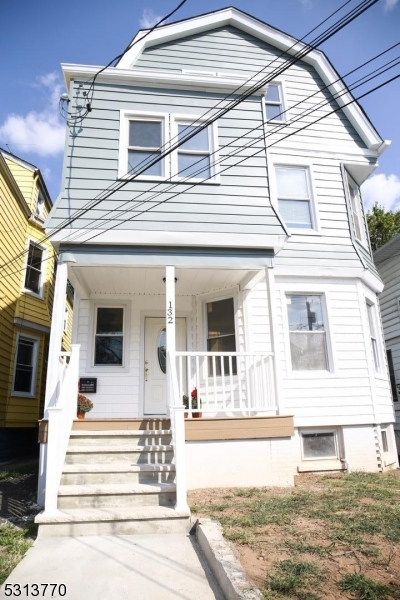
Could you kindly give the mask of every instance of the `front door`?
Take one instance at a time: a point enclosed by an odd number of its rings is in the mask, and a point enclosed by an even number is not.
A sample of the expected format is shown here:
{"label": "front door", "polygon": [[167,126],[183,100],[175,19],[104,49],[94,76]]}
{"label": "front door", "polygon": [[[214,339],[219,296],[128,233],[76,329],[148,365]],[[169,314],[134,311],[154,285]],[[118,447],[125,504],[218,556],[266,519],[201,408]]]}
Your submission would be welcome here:
{"label": "front door", "polygon": [[[145,361],[144,366],[145,370],[144,385],[144,415],[165,415],[167,411],[166,359],[166,326],[164,317],[149,317],[145,319]],[[176,349],[182,351],[186,350],[186,318],[176,318]]]}

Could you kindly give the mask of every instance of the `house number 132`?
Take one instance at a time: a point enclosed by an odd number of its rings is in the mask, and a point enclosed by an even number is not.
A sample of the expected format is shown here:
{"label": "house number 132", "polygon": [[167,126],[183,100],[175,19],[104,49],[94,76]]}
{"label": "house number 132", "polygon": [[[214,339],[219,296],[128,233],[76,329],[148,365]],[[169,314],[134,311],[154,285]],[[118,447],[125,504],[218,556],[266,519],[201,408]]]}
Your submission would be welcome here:
{"label": "house number 132", "polygon": [[167,323],[169,324],[173,324],[173,312],[172,303],[170,300],[169,305],[169,306],[167,310]]}

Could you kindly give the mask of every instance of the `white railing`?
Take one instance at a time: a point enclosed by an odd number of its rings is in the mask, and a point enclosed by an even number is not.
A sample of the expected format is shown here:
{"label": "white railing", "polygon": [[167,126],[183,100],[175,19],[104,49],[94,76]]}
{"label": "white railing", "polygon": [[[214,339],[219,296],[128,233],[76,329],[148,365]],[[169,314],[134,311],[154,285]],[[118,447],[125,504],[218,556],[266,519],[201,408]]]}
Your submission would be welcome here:
{"label": "white railing", "polygon": [[77,412],[77,401],[79,370],[79,345],[72,345],[72,353],[60,353],[59,367],[59,380],[53,405],[48,407],[46,413],[48,420],[48,431],[46,477],[45,502],[45,512],[53,512],[57,510],[57,495],[73,422]]}
{"label": "white railing", "polygon": [[169,388],[170,392],[169,401],[169,412],[171,424],[172,436],[172,442],[174,449],[175,472],[176,478],[176,499],[175,510],[181,512],[190,512],[187,502],[186,467],[184,407],[180,399],[178,382],[176,370],[174,363],[171,359],[171,354],[167,351],[167,372],[169,379]]}
{"label": "white railing", "polygon": [[[238,414],[276,413],[276,404],[273,362],[273,353],[235,352],[220,353],[216,352],[175,352],[178,384],[178,396],[181,400],[187,395],[189,407],[187,411],[190,417],[194,412],[203,412],[210,416],[216,416],[220,414]],[[198,407],[193,409],[192,392],[197,389]]]}

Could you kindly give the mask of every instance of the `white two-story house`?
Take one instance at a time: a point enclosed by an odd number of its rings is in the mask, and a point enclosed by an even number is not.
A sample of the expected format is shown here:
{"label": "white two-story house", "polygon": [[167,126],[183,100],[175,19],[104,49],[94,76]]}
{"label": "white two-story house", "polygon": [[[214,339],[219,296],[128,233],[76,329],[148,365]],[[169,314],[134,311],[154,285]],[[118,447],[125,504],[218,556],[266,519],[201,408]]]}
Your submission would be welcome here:
{"label": "white two-story house", "polygon": [[[175,506],[175,514],[187,515],[185,489],[222,486],[292,485],[296,473],[315,471],[380,471],[397,466],[393,427],[394,417],[377,300],[382,284],[372,259],[359,187],[373,171],[385,144],[321,50],[312,50],[295,62],[292,58],[302,45],[290,36],[232,7],[160,27],[145,38],[140,31],[118,65],[100,72],[91,88],[98,66],[62,65],[69,96],[70,125],[66,143],[62,190],[45,226],[60,254],[57,279],[47,387],[48,438],[43,440],[39,498],[46,507],[39,521],[49,525],[57,510],[58,533],[67,522],[71,531],[107,531],[107,519],[126,524],[120,531],[134,531],[133,496],[152,492],[138,488],[150,469],[157,493],[170,493],[160,504]],[[59,357],[65,283],[68,277],[75,289],[72,357]],[[76,421],[76,379],[86,380],[94,408],[83,421]],[[126,494],[123,514],[107,485],[120,486],[117,494]],[[86,496],[78,514],[70,497]],[[134,449],[138,429],[144,440]],[[113,507],[112,516],[99,506]]]}

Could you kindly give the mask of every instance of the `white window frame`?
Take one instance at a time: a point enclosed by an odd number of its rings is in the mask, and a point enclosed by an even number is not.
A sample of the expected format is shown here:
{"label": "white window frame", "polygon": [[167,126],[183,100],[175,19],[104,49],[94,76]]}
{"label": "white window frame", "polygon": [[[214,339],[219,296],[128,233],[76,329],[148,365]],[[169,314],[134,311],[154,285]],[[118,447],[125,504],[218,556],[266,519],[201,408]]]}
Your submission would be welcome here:
{"label": "white window frame", "polygon": [[[86,372],[90,373],[111,372],[129,372],[130,368],[129,359],[130,335],[130,302],[118,302],[111,300],[107,300],[101,301],[97,300],[90,303],[90,326],[87,353],[86,368]],[[122,365],[94,365],[95,353],[95,341],[97,318],[97,308],[123,308],[123,352]]]}
{"label": "white window frame", "polygon": [[35,214],[36,217],[41,220],[44,221],[45,203],[45,197],[43,193],[39,187],[36,201]]}
{"label": "white window frame", "polygon": [[[209,149],[210,161],[210,178],[204,181],[204,175],[187,179],[187,176],[180,177],[177,175],[178,171],[178,155],[180,151],[178,147],[171,155],[171,177],[173,181],[200,181],[206,184],[210,184],[220,183],[219,147],[217,121],[208,126]],[[195,126],[199,126],[206,121],[200,115],[176,114],[171,114],[171,146],[178,142],[178,125],[191,125],[195,122]],[[196,154],[196,151],[182,151],[187,154]],[[200,155],[205,153],[199,150]],[[201,162],[198,169],[202,168]]]}
{"label": "white window frame", "polygon": [[[378,310],[377,302],[372,299],[368,296],[365,296],[365,302],[366,320],[368,339],[369,345],[368,345],[371,355],[373,370],[376,375],[382,375],[385,362],[382,356],[381,347],[381,338],[379,334]],[[371,331],[371,326],[369,318],[369,313],[371,316],[373,331]],[[376,352],[374,352],[374,346],[373,339],[375,342],[375,346]]]}
{"label": "white window frame", "polygon": [[[344,466],[342,459],[342,450],[343,444],[341,428],[339,427],[317,427],[313,428],[305,427],[301,427],[298,431],[300,450],[300,461],[298,465],[298,472],[329,471],[339,471],[343,470]],[[330,434],[333,433],[334,437],[336,456],[326,457],[304,457],[303,434]]]}
{"label": "white window frame", "polygon": [[[366,235],[366,225],[364,212],[362,202],[360,187],[351,175],[345,165],[343,171],[344,171],[346,180],[345,183],[346,192],[348,203],[349,216],[351,221],[350,226],[355,240],[365,247],[369,252],[368,245],[368,241]],[[356,204],[354,207],[351,189],[356,189]],[[357,236],[356,222],[357,220],[360,232],[360,237]]]}
{"label": "white window frame", "polygon": [[[264,122],[266,126],[271,125],[287,124],[289,120],[286,98],[285,86],[283,80],[275,80],[270,82],[266,87],[268,88],[268,85],[275,85],[279,88],[280,102],[272,101],[267,101],[266,96],[267,90],[263,93],[262,100],[262,106],[263,116]],[[282,120],[274,119],[267,119],[267,105],[281,106]]]}
{"label": "white window frame", "polygon": [[[330,321],[330,315],[332,314],[329,290],[323,289],[319,284],[306,284],[287,283],[280,286],[282,313],[282,317],[284,325],[285,353],[287,368],[287,379],[316,379],[337,378],[339,374],[336,367],[337,364],[332,325]],[[293,370],[291,357],[289,321],[286,300],[286,295],[318,295],[322,297],[322,312],[324,320],[326,339],[326,346],[328,370]]]}
{"label": "white window frame", "polygon": [[[312,161],[305,158],[271,153],[267,150],[267,158],[268,176],[270,200],[272,205],[276,211],[290,235],[321,235],[321,230],[318,210],[317,207],[317,196],[314,181],[313,165]],[[292,168],[303,168],[307,170],[308,174],[308,181],[310,192],[310,199],[309,201],[312,228],[290,228],[285,222],[283,218],[280,214],[278,200],[278,188],[275,167]]]}
{"label": "white window frame", "polygon": [[[46,273],[47,263],[47,256],[48,250],[43,246],[33,239],[29,238],[27,243],[25,267],[22,273],[23,277],[22,282],[22,288],[23,292],[37,298],[42,299],[44,298],[44,293]],[[41,266],[40,278],[39,285],[39,293],[38,293],[25,287],[27,273],[29,254],[29,249],[31,244],[35,246],[40,249],[42,253]]]}
{"label": "white window frame", "polygon": [[[120,127],[119,150],[118,179],[129,179],[133,174],[128,172],[129,127],[130,121],[146,121],[161,122],[162,141],[161,146],[163,151],[168,147],[169,139],[168,131],[169,127],[169,115],[166,113],[162,113],[142,111],[136,111],[120,110]],[[162,175],[147,175],[143,174],[135,176],[135,180],[153,181],[151,180],[162,181],[170,177],[170,163],[169,156],[162,158]]]}
{"label": "white window frame", "polygon": [[[301,453],[302,461],[312,462],[317,461],[327,461],[340,460],[339,444],[338,437],[338,433],[336,428],[314,428],[316,429],[301,428],[299,431],[301,442]],[[335,454],[331,456],[311,457],[305,457],[303,435],[312,435],[317,434],[321,435],[328,434],[333,434],[334,438],[335,450]]]}
{"label": "white window frame", "polygon": [[[12,388],[11,396],[16,397],[35,398],[36,396],[37,370],[38,366],[39,349],[40,339],[31,335],[27,335],[23,333],[18,333],[16,340],[14,362]],[[22,339],[27,340],[33,343],[32,368],[32,375],[31,388],[30,392],[19,392],[14,390],[16,372],[17,368],[17,358],[19,342]]]}

